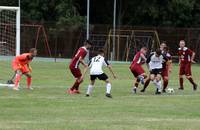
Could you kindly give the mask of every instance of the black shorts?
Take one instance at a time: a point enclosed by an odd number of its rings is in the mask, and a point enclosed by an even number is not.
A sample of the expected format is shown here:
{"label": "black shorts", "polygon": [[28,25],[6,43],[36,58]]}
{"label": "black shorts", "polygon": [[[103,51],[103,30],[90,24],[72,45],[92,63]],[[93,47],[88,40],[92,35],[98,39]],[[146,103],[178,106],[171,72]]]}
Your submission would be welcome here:
{"label": "black shorts", "polygon": [[90,75],[90,80],[96,80],[97,77],[99,80],[107,80],[108,78],[108,77],[104,72],[103,74],[97,75]]}
{"label": "black shorts", "polygon": [[162,72],[162,69],[152,69],[150,72],[150,74],[154,74],[155,75],[160,74],[161,76]]}

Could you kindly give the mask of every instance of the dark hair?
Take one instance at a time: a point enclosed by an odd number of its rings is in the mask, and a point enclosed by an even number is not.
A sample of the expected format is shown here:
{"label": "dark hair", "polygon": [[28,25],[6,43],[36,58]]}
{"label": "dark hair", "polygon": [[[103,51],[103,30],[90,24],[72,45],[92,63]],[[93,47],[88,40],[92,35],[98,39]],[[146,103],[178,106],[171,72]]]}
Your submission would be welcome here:
{"label": "dark hair", "polygon": [[33,52],[38,50],[36,48],[32,48],[28,51],[31,53],[35,53]]}
{"label": "dark hair", "polygon": [[166,52],[168,52],[169,51],[169,47],[165,47],[162,49]]}
{"label": "dark hair", "polygon": [[159,49],[156,49],[156,54],[160,56],[162,53],[163,52]]}
{"label": "dark hair", "polygon": [[105,53],[103,49],[99,49],[98,52],[100,54],[104,53],[103,54]]}
{"label": "dark hair", "polygon": [[90,40],[86,40],[85,43],[86,44],[92,45],[92,42]]}

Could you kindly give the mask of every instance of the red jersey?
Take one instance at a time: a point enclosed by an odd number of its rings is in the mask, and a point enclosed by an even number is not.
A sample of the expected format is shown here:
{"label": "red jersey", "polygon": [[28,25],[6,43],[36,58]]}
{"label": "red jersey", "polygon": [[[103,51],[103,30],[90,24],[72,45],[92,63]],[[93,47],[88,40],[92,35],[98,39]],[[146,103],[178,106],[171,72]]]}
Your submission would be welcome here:
{"label": "red jersey", "polygon": [[141,56],[142,52],[140,51],[138,52],[137,52],[133,59],[133,60],[130,67],[132,68],[133,66],[137,65],[141,65],[146,62],[143,61],[143,58]]}
{"label": "red jersey", "polygon": [[25,65],[32,61],[33,57],[32,57],[31,53],[25,53],[23,54],[22,54],[18,56],[15,57],[14,62],[21,65]]}
{"label": "red jersey", "polygon": [[168,64],[167,62],[172,60],[172,57],[170,53],[168,52],[162,52],[163,56],[165,56],[167,59],[167,61],[164,61],[163,64],[163,68],[165,68],[169,65]]}
{"label": "red jersey", "polygon": [[85,47],[80,47],[75,55],[72,59],[70,65],[70,67],[77,68],[78,68],[78,67],[80,63],[80,58],[84,59],[87,54],[88,51],[87,50]]}
{"label": "red jersey", "polygon": [[186,47],[182,48],[184,49],[180,48],[178,50],[178,54],[180,62],[181,63],[191,63],[191,59],[193,52],[193,51]]}

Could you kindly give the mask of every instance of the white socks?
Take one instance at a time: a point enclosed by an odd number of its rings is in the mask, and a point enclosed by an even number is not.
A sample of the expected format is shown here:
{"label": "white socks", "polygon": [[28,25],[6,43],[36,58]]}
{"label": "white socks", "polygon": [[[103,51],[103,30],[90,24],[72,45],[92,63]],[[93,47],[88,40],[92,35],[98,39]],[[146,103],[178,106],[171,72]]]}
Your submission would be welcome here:
{"label": "white socks", "polygon": [[154,80],[153,82],[156,87],[160,93],[161,90],[161,86],[162,86],[161,80],[157,81],[158,80]]}
{"label": "white socks", "polygon": [[87,93],[86,94],[90,95],[92,92],[94,86],[92,85],[88,85]]}
{"label": "white socks", "polygon": [[[94,87],[93,85],[89,84],[87,90],[86,94],[91,95],[92,91]],[[110,94],[111,90],[111,85],[112,84],[108,83],[106,85],[106,93],[109,94]]]}
{"label": "white socks", "polygon": [[109,94],[110,94],[111,89],[111,85],[112,84],[108,83],[106,85],[106,93]]}

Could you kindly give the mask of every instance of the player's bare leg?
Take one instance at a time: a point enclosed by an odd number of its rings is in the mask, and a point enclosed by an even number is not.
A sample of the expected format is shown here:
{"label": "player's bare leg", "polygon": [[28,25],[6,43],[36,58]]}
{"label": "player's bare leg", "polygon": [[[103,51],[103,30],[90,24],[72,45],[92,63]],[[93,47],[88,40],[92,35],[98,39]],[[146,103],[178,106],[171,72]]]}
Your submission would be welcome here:
{"label": "player's bare leg", "polygon": [[144,74],[146,73],[142,74],[138,76],[133,84],[133,92],[136,93],[137,92],[137,88],[138,88],[140,82],[142,82],[140,83],[144,85],[145,82],[143,81],[148,77]]}
{"label": "player's bare leg", "polygon": [[169,80],[168,76],[164,76],[163,79],[163,90],[162,90],[165,94],[166,90],[166,89],[168,85]]}
{"label": "player's bare leg", "polygon": [[156,89],[156,93],[154,94],[161,94],[161,75],[159,74],[158,73],[153,81],[154,85],[155,83]]}
{"label": "player's bare leg", "polygon": [[145,91],[148,86],[151,80],[150,77],[151,76],[147,77],[142,90],[141,91],[141,92],[145,92]]}
{"label": "player's bare leg", "polygon": [[180,84],[179,90],[184,90],[183,81],[184,83],[183,79],[183,75],[179,75],[179,86]]}
{"label": "player's bare leg", "polygon": [[15,86],[13,87],[13,91],[14,90],[18,91],[19,89],[19,83],[21,79],[22,75],[22,74],[21,70],[17,70],[16,73],[16,75],[15,78],[16,76],[15,81]]}
{"label": "player's bare leg", "polygon": [[72,87],[68,90],[68,93],[71,94],[80,94],[79,87],[79,86],[83,81],[84,80],[80,77],[79,77],[77,78],[76,79],[76,80]]}
{"label": "player's bare leg", "polygon": [[109,79],[105,80],[106,84],[106,97],[111,98],[112,98],[111,91],[111,84],[109,80],[107,80]]}
{"label": "player's bare leg", "polygon": [[91,80],[91,82],[88,86],[86,94],[86,97],[89,97],[91,94],[94,87],[95,81],[96,80]]}
{"label": "player's bare leg", "polygon": [[186,76],[186,77],[190,82],[193,86],[193,90],[196,91],[197,89],[197,85],[193,80],[192,76]]}
{"label": "player's bare leg", "polygon": [[30,73],[25,73],[24,75],[26,76],[27,84],[27,89],[32,90],[34,89],[31,87],[32,80],[32,77]]}
{"label": "player's bare leg", "polygon": [[137,77],[134,83],[133,84],[133,91],[132,89],[133,93],[137,93],[137,89],[140,81],[141,80]]}

